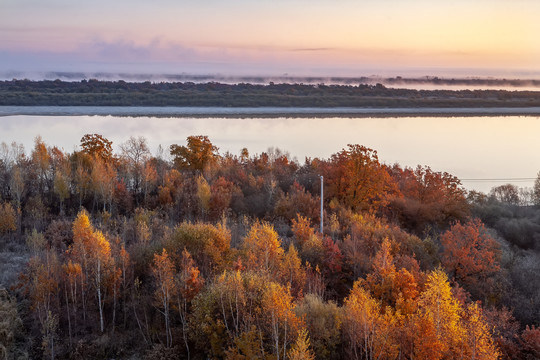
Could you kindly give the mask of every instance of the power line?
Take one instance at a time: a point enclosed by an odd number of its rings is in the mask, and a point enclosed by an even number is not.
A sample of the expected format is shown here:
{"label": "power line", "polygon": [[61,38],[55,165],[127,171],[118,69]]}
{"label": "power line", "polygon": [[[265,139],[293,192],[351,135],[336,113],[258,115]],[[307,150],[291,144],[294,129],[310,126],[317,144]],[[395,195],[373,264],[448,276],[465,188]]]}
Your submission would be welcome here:
{"label": "power line", "polygon": [[533,181],[537,179],[536,177],[534,178],[476,178],[460,179],[460,181],[468,181],[487,182],[508,181]]}

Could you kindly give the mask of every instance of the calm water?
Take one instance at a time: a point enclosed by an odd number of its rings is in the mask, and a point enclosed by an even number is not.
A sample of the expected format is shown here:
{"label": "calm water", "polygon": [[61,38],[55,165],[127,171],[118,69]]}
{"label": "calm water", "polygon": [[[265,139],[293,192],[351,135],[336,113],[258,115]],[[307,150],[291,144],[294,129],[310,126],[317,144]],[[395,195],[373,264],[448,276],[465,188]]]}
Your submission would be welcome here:
{"label": "calm water", "polygon": [[[101,116],[67,115],[61,116],[12,115],[0,117],[0,141],[23,143],[29,153],[35,136],[40,134],[48,145],[56,145],[70,152],[75,149],[83,135],[89,133],[99,133],[111,140],[116,147],[131,136],[146,136],[151,150],[155,153],[160,145],[167,151],[170,144],[183,144],[188,135],[207,135],[222,153],[229,152],[239,154],[241,148],[247,147],[251,154],[260,153],[272,147],[288,152],[302,163],[305,157],[327,158],[344,148],[348,143],[362,144],[378,151],[380,161],[390,164],[398,163],[404,166],[428,165],[438,171],[446,171],[462,179],[486,179],[535,178],[540,169],[540,118],[535,116],[444,117],[348,118],[339,117],[311,118],[241,118],[195,117]],[[510,182],[522,187],[532,187],[533,180],[492,181],[462,181],[466,188],[487,192],[494,186]]]}

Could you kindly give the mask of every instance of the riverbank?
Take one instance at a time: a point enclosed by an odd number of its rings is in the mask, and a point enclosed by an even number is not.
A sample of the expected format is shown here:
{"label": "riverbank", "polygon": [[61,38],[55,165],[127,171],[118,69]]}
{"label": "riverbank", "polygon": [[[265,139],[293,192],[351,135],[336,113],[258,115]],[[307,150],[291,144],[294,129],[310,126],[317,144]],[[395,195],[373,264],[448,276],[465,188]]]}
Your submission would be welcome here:
{"label": "riverbank", "polygon": [[195,117],[224,118],[231,117],[235,118],[266,117],[270,118],[295,117],[344,117],[348,118],[367,117],[434,117],[438,116],[449,117],[480,116],[540,116],[540,107],[505,107],[443,108],[439,107],[429,108],[350,108],[346,107],[328,108],[304,107],[293,108],[275,107],[147,107],[117,106],[0,106],[0,116],[15,116],[19,115],[30,116],[115,116],[138,117]]}

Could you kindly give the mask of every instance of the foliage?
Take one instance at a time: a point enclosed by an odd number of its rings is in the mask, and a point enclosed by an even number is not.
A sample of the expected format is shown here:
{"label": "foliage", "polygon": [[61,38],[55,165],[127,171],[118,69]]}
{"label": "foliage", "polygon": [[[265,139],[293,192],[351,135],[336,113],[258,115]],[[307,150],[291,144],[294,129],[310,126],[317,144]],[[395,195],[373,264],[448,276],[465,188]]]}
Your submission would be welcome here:
{"label": "foliage", "polygon": [[201,171],[212,164],[216,159],[218,148],[211,143],[207,136],[201,136],[189,136],[187,139],[187,146],[181,146],[174,144],[170,146],[170,154],[174,157],[173,160],[174,164],[177,169],[188,169],[197,171]]}
{"label": "foliage", "polygon": [[[220,154],[206,136],[189,137],[187,145],[175,147],[174,162],[149,154],[145,138],[130,138],[116,155],[104,136],[85,135],[81,150],[68,154],[37,139],[29,157],[19,145],[0,145],[0,222],[3,226],[1,241],[2,286],[10,287],[10,300],[0,302],[0,313],[7,303],[7,342],[10,353],[33,358],[138,358],[155,358],[276,359],[403,358],[410,359],[493,358],[515,359],[536,357],[537,327],[540,306],[537,240],[540,236],[540,213],[538,208],[500,201],[494,196],[471,194],[466,199],[458,178],[423,167],[413,169],[383,166],[374,150],[353,144],[327,159],[307,159],[302,165],[277,148],[259,154]],[[320,175],[325,175],[324,234],[318,231]],[[200,85],[210,91],[228,89],[215,85]],[[153,84],[139,85],[151,92]],[[19,282],[11,280],[20,271]]]}
{"label": "foliage", "polygon": [[6,202],[7,203],[0,203],[0,234],[2,234],[16,230],[16,214],[11,204]]}
{"label": "foliage", "polygon": [[498,243],[490,236],[482,223],[478,219],[469,221],[465,224],[457,223],[449,230],[444,233],[441,237],[441,241],[443,248],[442,263],[449,273],[453,275],[465,288],[476,295],[480,294],[489,295],[489,282],[500,269],[500,251]]}
{"label": "foliage", "polygon": [[[93,106],[196,106],[200,107],[219,106],[250,107],[268,106],[291,107],[388,107],[409,108],[426,107],[430,108],[443,107],[508,107],[539,106],[540,102],[536,91],[483,90],[421,90],[386,87],[380,84],[369,84],[373,79],[361,77],[355,80],[355,85],[293,84],[288,83],[261,85],[245,83],[229,84],[213,82],[139,82],[84,80],[77,82],[54,80],[32,81],[27,79],[0,81],[0,105]],[[438,83],[445,81],[451,84],[477,84],[496,83],[498,87],[504,88],[512,80],[482,79],[437,79]],[[390,83],[401,83],[403,79],[386,79]]]}
{"label": "foliage", "polygon": [[335,197],[346,206],[355,211],[376,210],[388,203],[389,197],[397,191],[395,184],[384,167],[379,163],[378,156],[376,151],[359,145],[353,145],[349,144],[348,149],[344,149],[339,153],[332,155],[332,166],[328,167],[325,173],[325,178],[328,182],[327,189],[327,196],[331,198]]}

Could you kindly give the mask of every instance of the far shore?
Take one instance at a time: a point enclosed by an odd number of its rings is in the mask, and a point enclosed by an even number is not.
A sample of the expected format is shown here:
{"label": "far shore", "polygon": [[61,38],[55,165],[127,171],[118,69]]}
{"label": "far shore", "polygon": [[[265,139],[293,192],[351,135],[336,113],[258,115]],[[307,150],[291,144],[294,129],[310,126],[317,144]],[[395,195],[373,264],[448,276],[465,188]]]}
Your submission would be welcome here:
{"label": "far shore", "polygon": [[123,106],[119,107],[113,106],[0,106],[0,117],[13,116],[102,116],[129,117],[179,117],[247,118],[318,117],[345,117],[349,118],[376,117],[461,117],[472,116],[476,117],[489,116],[540,116],[540,107],[488,107],[454,108],[351,108],[344,107],[336,108],[296,107],[137,107]]}

